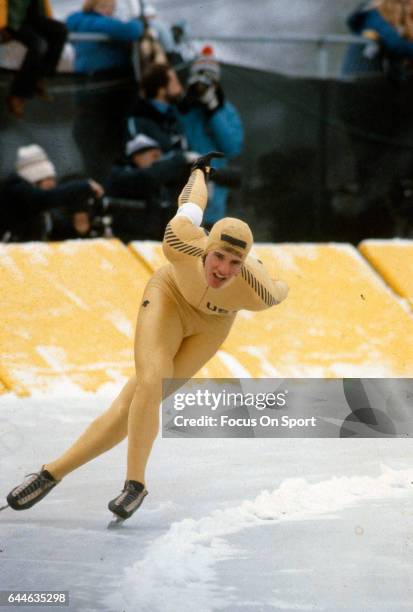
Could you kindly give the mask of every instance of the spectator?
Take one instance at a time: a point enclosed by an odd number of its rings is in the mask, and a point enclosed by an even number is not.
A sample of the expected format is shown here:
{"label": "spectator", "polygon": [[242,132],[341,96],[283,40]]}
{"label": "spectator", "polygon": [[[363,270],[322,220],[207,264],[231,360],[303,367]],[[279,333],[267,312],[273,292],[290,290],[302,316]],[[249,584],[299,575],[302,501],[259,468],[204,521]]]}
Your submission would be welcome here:
{"label": "spectator", "polygon": [[[179,107],[179,118],[190,149],[196,151],[201,155],[213,150],[222,151],[228,159],[234,158],[241,153],[243,138],[243,129],[240,117],[234,106],[226,99],[220,83],[220,66],[215,58],[211,47],[205,47],[199,57],[192,63],[185,96]],[[228,188],[224,184],[220,185],[216,182],[209,182],[209,203],[204,220],[206,225],[210,225],[225,216],[228,193]],[[226,161],[218,159],[214,163],[214,167],[221,168],[226,165]]]}
{"label": "spectator", "polygon": [[67,35],[66,27],[61,23],[51,18],[51,8],[49,0],[0,0],[0,42],[7,42],[11,40],[16,40],[22,43],[27,49],[23,62],[12,83],[10,93],[6,99],[8,111],[17,118],[23,117],[27,100],[37,94],[44,99],[50,99],[47,92],[44,78],[54,75]]}
{"label": "spectator", "polygon": [[413,59],[413,21],[412,14],[413,4],[412,0],[377,0],[373,2],[364,2],[349,16],[347,23],[351,31],[355,34],[363,35],[371,43],[365,46],[358,44],[349,45],[343,65],[343,73],[347,75],[386,71],[390,77],[395,78],[400,75],[401,62],[406,59]]}
{"label": "spectator", "polygon": [[[393,216],[390,204],[394,186],[398,185],[411,175],[412,161],[407,149],[405,155],[395,155],[395,146],[399,143],[403,148],[406,137],[406,119],[409,115],[412,101],[412,87],[407,78],[407,70],[413,58],[413,41],[412,0],[382,0],[374,2],[364,2],[350,15],[347,22],[353,33],[362,35],[370,42],[366,46],[354,44],[349,46],[343,65],[343,73],[348,76],[369,78],[359,78],[357,83],[347,88],[339,103],[340,115],[348,130],[349,145],[346,149],[350,160],[345,164],[352,176],[335,193],[332,199],[333,209],[338,216],[340,232],[347,221],[355,241],[370,236],[387,236],[392,234]],[[353,227],[357,229],[357,235],[354,234]]]}
{"label": "spectator", "polygon": [[[58,185],[55,167],[41,147],[35,144],[18,148],[16,166],[16,171],[6,179],[2,191],[2,205],[0,209],[0,235],[4,241],[16,241],[37,240],[49,237],[54,228],[47,226],[51,221],[53,217],[61,219],[63,214],[61,209],[65,208],[70,211],[72,236],[82,236],[88,233],[90,226],[89,220],[86,213],[89,205],[88,199],[101,197],[104,192],[103,188],[93,180],[72,180]],[[52,211],[45,221],[43,213]]]}
{"label": "spectator", "polygon": [[139,39],[145,29],[141,20],[135,19],[125,22],[113,17],[116,4],[115,0],[84,0],[82,11],[76,12],[69,16],[66,23],[70,32],[79,33],[100,33],[108,36],[111,41],[78,41],[74,43],[75,51],[75,71],[89,75],[103,72],[120,73],[131,73],[132,69],[131,50],[130,44]]}
{"label": "spectator", "polygon": [[169,54],[170,60],[172,64],[183,62],[192,62],[196,57],[198,55],[194,48],[189,36],[189,30],[187,21],[184,19],[179,20],[171,26],[171,30],[173,38],[173,46]]}
{"label": "spectator", "polygon": [[[160,239],[164,225],[173,214],[171,210],[175,193],[174,187],[178,173],[184,181],[187,176],[188,163],[194,161],[194,157],[185,155],[180,152],[171,152],[163,156],[159,143],[151,138],[141,133],[126,143],[126,159],[114,165],[106,183],[106,193],[111,198],[120,198],[132,201],[130,206],[122,211],[122,205],[117,206],[115,199],[113,203],[113,212],[114,220],[112,226],[114,233],[125,241],[142,237]],[[145,205],[144,214],[139,214],[138,205],[134,211],[132,205],[135,200],[143,201]]]}
{"label": "spectator", "polygon": [[183,94],[183,88],[174,70],[164,63],[152,66],[142,77],[142,89],[144,97],[139,100],[128,120],[128,138],[130,139],[142,132],[158,142],[163,153],[171,151],[183,151],[187,149],[187,142],[177,116],[176,104]]}
{"label": "spectator", "polygon": [[158,13],[154,5],[143,2],[139,2],[139,0],[125,0],[122,2],[118,2],[116,9],[116,16],[125,21],[132,18],[139,18],[145,23],[152,36],[157,40],[162,47],[164,51],[168,53],[174,45],[173,35],[170,27],[162,20],[158,19]]}
{"label": "spectator", "polygon": [[[101,181],[105,179],[115,156],[121,151],[123,146],[125,117],[129,115],[137,96],[132,64],[131,43],[139,39],[144,29],[143,23],[137,19],[124,22],[112,16],[115,8],[115,0],[85,0],[82,11],[70,15],[67,21],[70,32],[104,34],[110,37],[111,41],[79,41],[75,43],[76,52],[75,61],[75,70],[84,74],[86,78],[93,77],[92,87],[85,88],[76,96],[77,108],[73,124],[73,136],[81,154],[85,173]],[[99,79],[107,80],[108,75],[115,78],[113,83],[105,88],[93,87]]]}
{"label": "spectator", "polygon": [[174,42],[172,32],[169,26],[158,19],[156,9],[151,5],[145,4],[143,8],[143,17],[146,26],[145,31],[139,50],[140,68],[141,74],[145,74],[153,65],[160,64],[168,64],[173,65],[176,57],[173,51]]}

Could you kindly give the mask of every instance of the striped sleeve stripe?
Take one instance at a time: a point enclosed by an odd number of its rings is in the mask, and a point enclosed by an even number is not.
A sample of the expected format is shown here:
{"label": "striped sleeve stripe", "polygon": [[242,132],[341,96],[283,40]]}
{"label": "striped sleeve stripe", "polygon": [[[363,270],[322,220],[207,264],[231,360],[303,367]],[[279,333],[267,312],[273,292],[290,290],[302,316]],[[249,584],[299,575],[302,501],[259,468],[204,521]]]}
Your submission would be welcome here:
{"label": "striped sleeve stripe", "polygon": [[256,278],[244,265],[241,270],[241,276],[262,300],[267,306],[272,306],[278,304],[278,301],[270,293]]}
{"label": "striped sleeve stripe", "polygon": [[203,249],[184,242],[177,237],[174,233],[169,223],[166,229],[164,238],[166,243],[172,248],[191,256],[201,257],[204,253]]}
{"label": "striped sleeve stripe", "polygon": [[190,197],[192,189],[194,183],[196,178],[196,174],[194,172],[189,179],[187,183],[182,192],[182,194],[180,200],[180,205],[191,202],[190,201]]}

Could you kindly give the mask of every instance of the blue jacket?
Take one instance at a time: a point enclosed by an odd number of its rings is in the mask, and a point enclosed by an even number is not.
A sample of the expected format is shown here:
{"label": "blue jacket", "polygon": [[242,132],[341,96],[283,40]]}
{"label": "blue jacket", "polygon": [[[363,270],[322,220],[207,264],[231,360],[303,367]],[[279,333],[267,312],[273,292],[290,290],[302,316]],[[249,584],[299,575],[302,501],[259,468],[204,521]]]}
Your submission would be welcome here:
{"label": "blue jacket", "polygon": [[[384,53],[391,58],[413,58],[413,43],[404,38],[393,25],[386,21],[378,10],[374,8],[369,8],[370,3],[364,3],[361,7],[352,13],[348,19],[347,23],[351,31],[355,34],[361,34],[367,30],[375,31],[379,36],[379,42]],[[354,44],[349,46],[343,65],[343,74],[351,74],[371,72],[378,72],[382,70],[382,55],[378,52],[369,56],[365,46]]]}
{"label": "blue jacket", "polygon": [[[202,106],[194,106],[185,114],[179,113],[178,118],[187,139],[189,150],[195,151],[201,154],[214,150],[223,152],[228,160],[235,157],[241,153],[243,142],[243,129],[240,117],[236,109],[231,103],[227,101],[210,116]],[[226,206],[228,195],[228,188],[214,184],[211,180],[210,187],[210,196],[204,219],[205,223],[211,224],[218,220],[226,215]],[[213,160],[213,167],[218,168],[226,166],[226,160]]]}
{"label": "blue jacket", "polygon": [[75,59],[75,71],[90,74],[101,71],[112,70],[127,70],[131,65],[131,58],[130,43],[139,39],[143,32],[143,24],[137,19],[125,22],[93,12],[76,12],[69,16],[66,23],[70,32],[85,33],[98,33],[105,34],[111,38],[113,42],[83,41],[75,42],[74,45],[76,54]]}

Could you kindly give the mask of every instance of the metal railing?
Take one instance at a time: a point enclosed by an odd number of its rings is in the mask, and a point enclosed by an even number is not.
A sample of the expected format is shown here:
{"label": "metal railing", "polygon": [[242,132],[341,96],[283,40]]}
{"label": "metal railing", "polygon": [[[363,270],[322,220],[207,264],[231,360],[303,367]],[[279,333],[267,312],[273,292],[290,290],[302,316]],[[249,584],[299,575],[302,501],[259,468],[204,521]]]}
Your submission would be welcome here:
{"label": "metal railing", "polygon": [[[196,47],[207,42],[216,45],[217,56],[225,63],[238,63],[243,66],[298,76],[310,76],[323,79],[330,77],[342,78],[340,70],[343,53],[340,48],[353,44],[364,46],[372,43],[361,36],[357,36],[337,34],[318,34],[280,33],[272,36],[237,36],[203,35],[199,34],[189,37],[186,41],[193,45],[196,53]],[[99,33],[69,33],[69,42],[90,41],[101,42],[112,41],[107,35]],[[271,48],[277,45],[290,46],[289,53],[274,53]],[[138,77],[137,45],[133,45],[132,57],[136,72]],[[176,67],[180,69],[187,67],[187,61]],[[310,47],[305,53],[301,52],[304,46]],[[253,46],[255,51],[250,52]]]}
{"label": "metal railing", "polygon": [[[209,42],[221,45],[235,45],[241,48],[245,45],[252,46],[287,45],[299,47],[308,46],[315,48],[314,53],[315,59],[314,64],[315,70],[304,70],[300,63],[302,59],[299,51],[296,55],[295,69],[291,72],[298,76],[301,72],[307,76],[312,76],[323,79],[333,76],[342,78],[340,70],[342,59],[342,51],[340,54],[340,48],[346,47],[351,44],[366,46],[372,42],[363,37],[344,34],[304,34],[289,32],[270,36],[214,36],[194,35],[190,40],[194,42]],[[271,65],[263,61],[263,68],[281,72],[289,73],[289,66],[283,53],[283,57],[274,56],[275,64]],[[243,56],[247,63],[258,68],[257,62],[250,63],[250,58]],[[305,58],[308,62],[308,53]]]}
{"label": "metal railing", "polygon": [[[291,32],[293,33],[282,33],[272,36],[233,36],[203,35],[197,34],[192,36],[187,39],[189,43],[203,43],[207,42],[216,43],[223,45],[255,45],[300,45],[298,46],[310,45],[315,46],[317,58],[316,63],[317,69],[314,76],[324,79],[329,77],[333,72],[336,76],[338,72],[337,67],[333,71],[330,69],[332,64],[331,53],[332,55],[332,48],[342,47],[353,43],[364,47],[372,42],[361,36],[337,34],[303,34]],[[69,38],[70,42],[83,41],[107,41],[111,39],[105,34],[77,33],[70,33]]]}

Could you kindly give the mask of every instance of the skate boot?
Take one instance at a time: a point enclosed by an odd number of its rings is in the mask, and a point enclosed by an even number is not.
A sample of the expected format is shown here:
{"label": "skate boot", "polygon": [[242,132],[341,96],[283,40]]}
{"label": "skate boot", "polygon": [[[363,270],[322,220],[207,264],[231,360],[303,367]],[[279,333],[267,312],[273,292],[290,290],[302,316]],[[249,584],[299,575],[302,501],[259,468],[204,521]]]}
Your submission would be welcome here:
{"label": "skate boot", "polygon": [[207,176],[211,176],[211,171],[213,171],[210,164],[212,159],[226,157],[222,152],[213,151],[200,157],[192,164],[191,171],[198,169],[202,170],[203,173]]}
{"label": "skate boot", "polygon": [[24,510],[30,508],[42,499],[57,485],[59,481],[55,480],[51,474],[47,470],[43,469],[37,473],[29,474],[24,482],[12,490],[7,497],[7,501],[10,507],[16,510]]}
{"label": "skate boot", "polygon": [[141,483],[133,480],[126,480],[122,493],[108,503],[108,509],[122,521],[131,517],[134,512],[139,508],[148,492]]}

